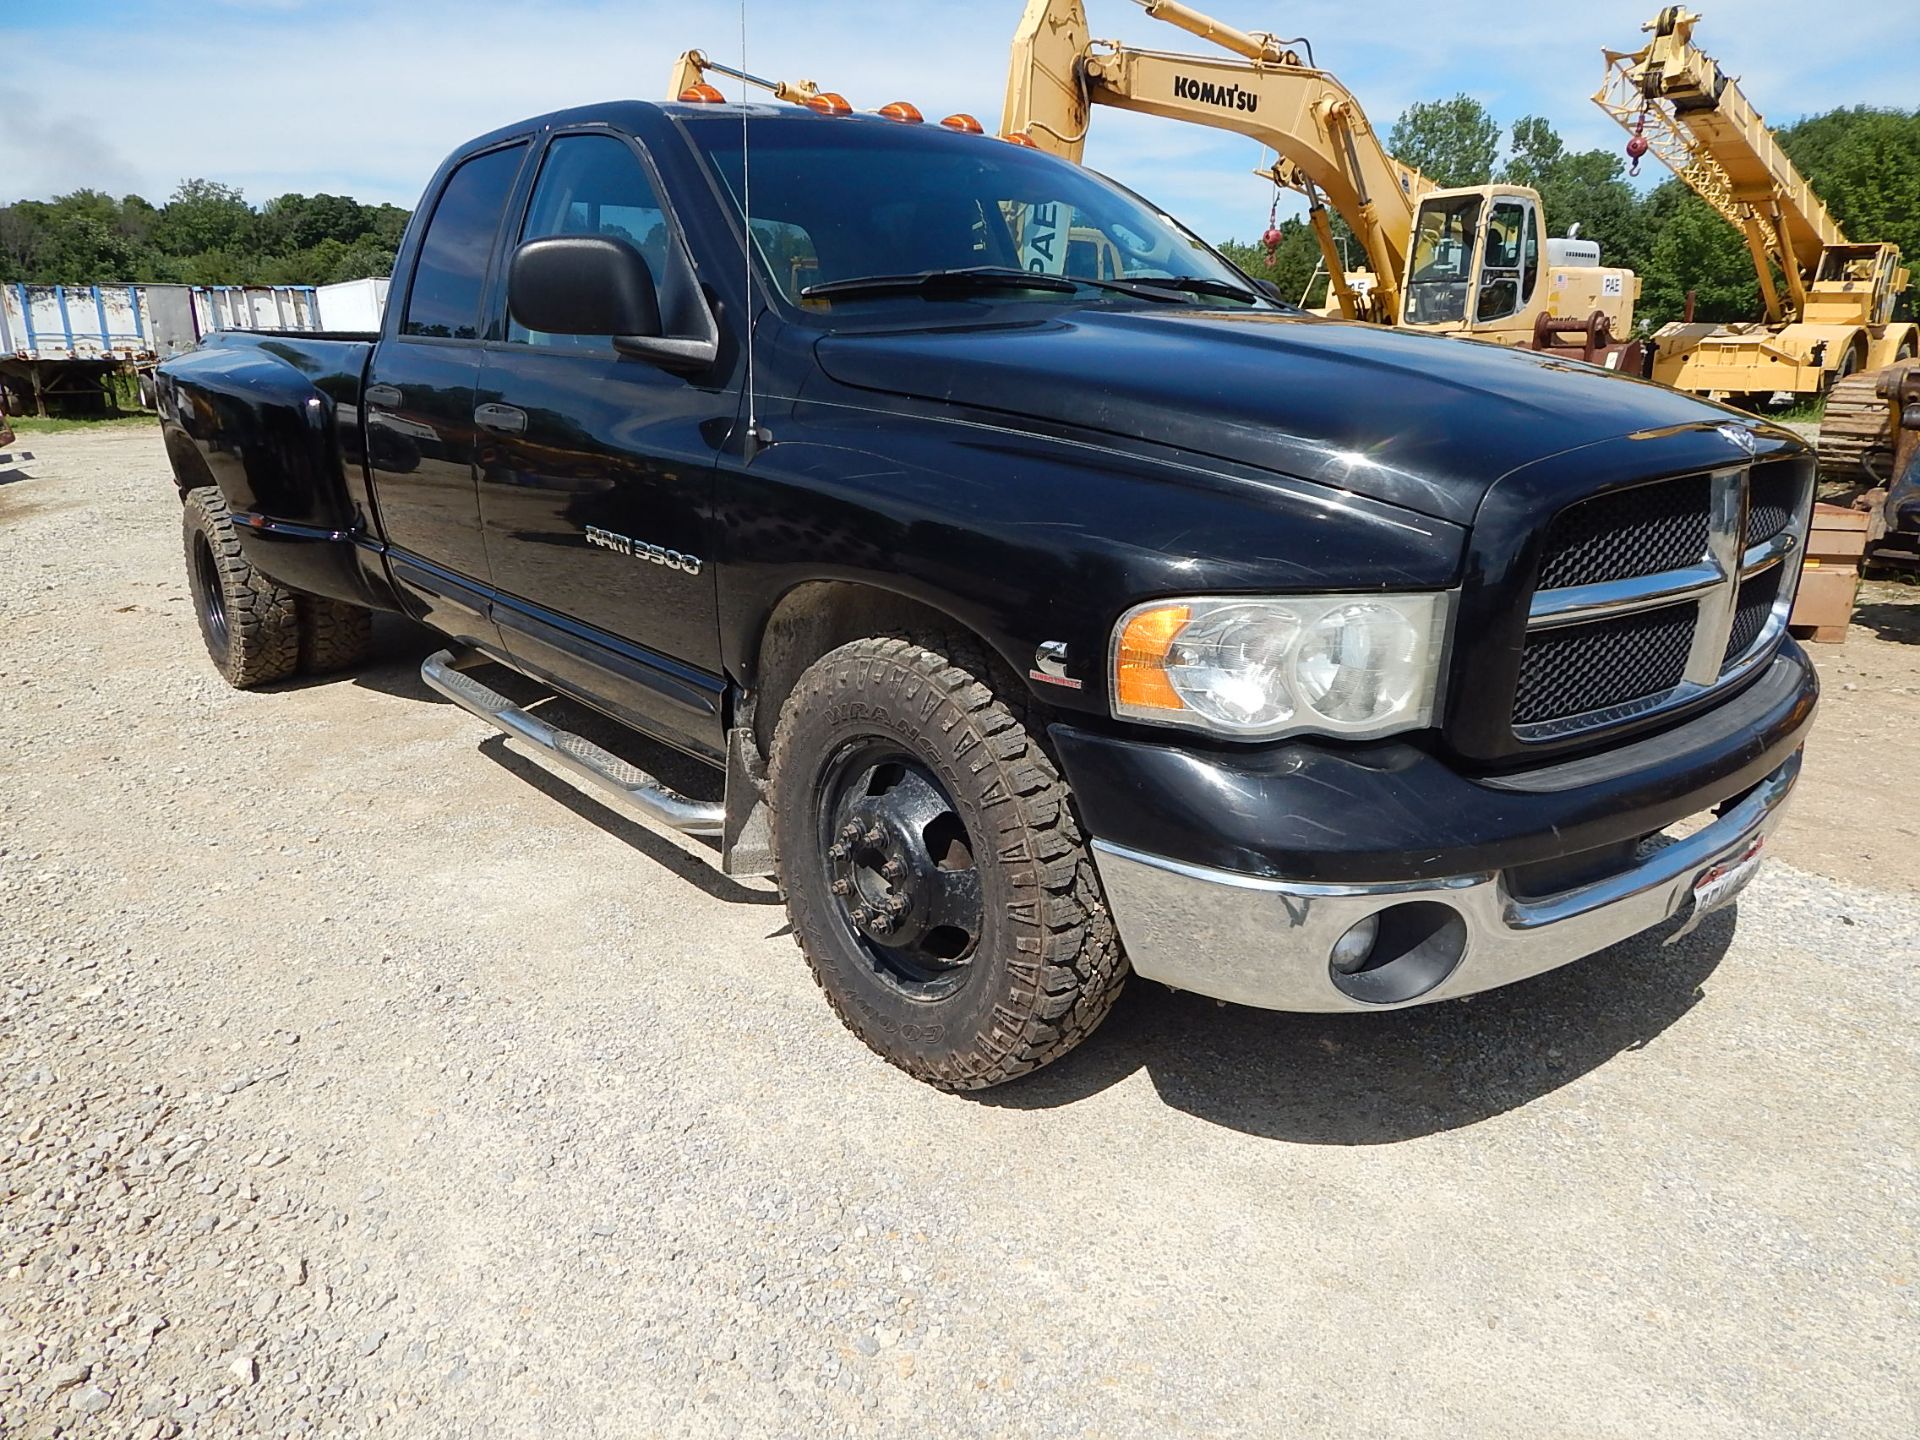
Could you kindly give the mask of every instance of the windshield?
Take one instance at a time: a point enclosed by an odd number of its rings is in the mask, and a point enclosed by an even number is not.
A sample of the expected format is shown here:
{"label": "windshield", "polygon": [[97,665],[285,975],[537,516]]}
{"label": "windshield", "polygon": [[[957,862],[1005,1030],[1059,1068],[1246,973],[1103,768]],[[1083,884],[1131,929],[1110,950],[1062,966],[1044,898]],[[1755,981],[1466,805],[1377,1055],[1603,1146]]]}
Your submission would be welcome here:
{"label": "windshield", "polygon": [[1455,323],[1465,321],[1481,202],[1480,196],[1467,195],[1425,202],[1419,211],[1406,303],[1406,321],[1412,324]]}
{"label": "windshield", "polygon": [[[981,297],[980,290],[803,297],[809,287],[860,279],[992,267],[1088,282],[1195,280],[1249,290],[1248,280],[1170,218],[1118,186],[1061,159],[984,137],[925,127],[794,117],[750,121],[752,228],[760,265],[788,301],[808,307]],[[741,126],[704,120],[687,126],[737,206],[742,192]],[[1064,303],[1115,299],[1114,291],[1051,289],[995,292],[1025,301]],[[1193,300],[1213,307],[1250,302],[1206,293]]]}

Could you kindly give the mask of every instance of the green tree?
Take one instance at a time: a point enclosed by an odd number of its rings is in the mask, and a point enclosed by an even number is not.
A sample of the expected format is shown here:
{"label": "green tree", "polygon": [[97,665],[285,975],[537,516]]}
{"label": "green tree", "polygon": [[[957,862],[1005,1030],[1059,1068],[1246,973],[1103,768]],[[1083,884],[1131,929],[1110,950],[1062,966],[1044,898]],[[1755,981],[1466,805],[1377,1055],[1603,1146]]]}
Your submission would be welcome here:
{"label": "green tree", "polygon": [[1920,110],[1911,112],[1853,107],[1806,119],[1778,132],[1778,140],[1852,240],[1862,243],[1885,242],[1899,245],[1906,257],[1920,256]]}
{"label": "green tree", "polygon": [[159,250],[182,258],[245,249],[256,218],[239,189],[202,178],[182,181],[154,221],[153,234]]}
{"label": "green tree", "polygon": [[1463,93],[1449,100],[1416,103],[1408,108],[1393,125],[1387,139],[1387,149],[1396,158],[1442,187],[1478,185],[1491,182],[1499,153],[1501,134],[1499,125],[1481,102]]}
{"label": "green tree", "polygon": [[1676,178],[1657,187],[1643,203],[1644,219],[1651,236],[1639,314],[1653,328],[1684,318],[1688,292],[1695,295],[1694,319],[1719,323],[1753,321],[1762,318],[1759,288],[1751,258],[1741,234]]}
{"label": "green tree", "polygon": [[1622,157],[1600,149],[1569,153],[1548,120],[1530,115],[1514,123],[1508,157],[1499,175],[1504,182],[1533,188],[1540,194],[1549,236],[1563,237],[1578,223],[1583,237],[1600,243],[1603,263],[1643,271],[1649,259],[1648,240],[1641,203],[1626,178]]}

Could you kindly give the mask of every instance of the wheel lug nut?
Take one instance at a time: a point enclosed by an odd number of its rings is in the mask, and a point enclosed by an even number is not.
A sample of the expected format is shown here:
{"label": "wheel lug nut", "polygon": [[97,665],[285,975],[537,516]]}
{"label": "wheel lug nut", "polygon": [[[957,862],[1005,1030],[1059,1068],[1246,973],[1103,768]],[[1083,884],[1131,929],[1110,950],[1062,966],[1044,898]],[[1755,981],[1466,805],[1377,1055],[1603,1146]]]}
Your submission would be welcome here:
{"label": "wheel lug nut", "polygon": [[906,873],[906,867],[898,857],[888,860],[883,867],[883,874],[887,879],[896,881],[904,877]]}
{"label": "wheel lug nut", "polygon": [[867,830],[863,838],[868,845],[877,847],[883,844],[886,838],[884,832],[875,824]]}
{"label": "wheel lug nut", "polygon": [[842,878],[833,880],[831,887],[833,893],[838,896],[846,896],[851,892],[852,886],[848,880]]}
{"label": "wheel lug nut", "polygon": [[849,844],[857,841],[861,835],[861,828],[858,824],[850,822],[842,828],[840,834],[842,839]]}
{"label": "wheel lug nut", "polygon": [[867,926],[874,918],[865,906],[858,906],[852,912],[851,917],[854,923],[859,926]]}
{"label": "wheel lug nut", "polygon": [[848,860],[850,853],[848,846],[844,843],[835,843],[828,851],[829,858],[838,862]]}
{"label": "wheel lug nut", "polygon": [[871,928],[878,933],[883,934],[890,933],[894,927],[894,920],[889,916],[883,914],[875,917],[871,923]]}
{"label": "wheel lug nut", "polygon": [[886,910],[896,916],[905,912],[909,905],[905,898],[897,896],[891,896],[885,903]]}

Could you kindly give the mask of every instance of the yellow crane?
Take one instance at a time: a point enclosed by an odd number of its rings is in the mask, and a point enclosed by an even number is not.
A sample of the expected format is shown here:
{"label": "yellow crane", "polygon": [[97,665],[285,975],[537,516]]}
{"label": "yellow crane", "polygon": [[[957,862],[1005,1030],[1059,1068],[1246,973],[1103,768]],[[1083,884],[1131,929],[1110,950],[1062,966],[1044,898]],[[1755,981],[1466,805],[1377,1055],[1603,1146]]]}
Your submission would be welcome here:
{"label": "yellow crane", "polygon": [[[1028,0],[1012,49],[1002,133],[1078,162],[1082,156],[1094,106],[1106,106],[1244,134],[1259,140],[1278,155],[1269,178],[1304,195],[1339,312],[1347,318],[1583,356],[1615,365],[1636,366],[1638,351],[1615,340],[1630,335],[1639,282],[1631,271],[1600,266],[1598,246],[1575,239],[1549,239],[1539,196],[1528,188],[1499,184],[1443,190],[1389,154],[1356,97],[1334,76],[1291,47],[1306,43],[1238,30],[1175,0],[1134,0],[1152,17],[1208,42],[1220,53],[1176,54],[1090,38],[1083,0]],[[1349,276],[1328,220],[1328,207],[1346,221],[1367,257],[1367,272]]]}
{"label": "yellow crane", "polygon": [[[1822,461],[1829,469],[1858,467],[1859,455],[1881,434],[1890,446],[1891,426],[1886,406],[1874,398],[1874,371],[1920,352],[1920,329],[1892,318],[1910,277],[1894,244],[1851,242],[1786,154],[1739,85],[1692,41],[1698,14],[1670,5],[1643,28],[1654,38],[1634,52],[1605,51],[1608,74],[1594,101],[1631,133],[1627,152],[1636,162],[1651,153],[1746,237],[1766,310],[1763,322],[1725,325],[1680,321],[1656,333],[1653,378],[1683,390],[1757,406],[1779,392],[1811,397],[1831,390]],[[1843,437],[1842,414],[1866,415],[1863,435]]]}

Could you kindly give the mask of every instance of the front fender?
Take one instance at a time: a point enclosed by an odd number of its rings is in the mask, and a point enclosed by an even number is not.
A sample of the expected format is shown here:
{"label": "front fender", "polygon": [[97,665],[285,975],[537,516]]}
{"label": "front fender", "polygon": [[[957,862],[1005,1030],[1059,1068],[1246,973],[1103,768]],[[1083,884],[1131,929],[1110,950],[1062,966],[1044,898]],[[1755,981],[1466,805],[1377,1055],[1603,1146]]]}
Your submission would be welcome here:
{"label": "front fender", "polygon": [[952,617],[992,646],[1016,675],[1029,676],[1041,641],[1066,644],[1065,677],[1081,688],[1034,685],[1057,707],[1108,714],[1107,647],[1116,618],[1139,601],[1168,595],[1443,589],[1456,584],[1466,536],[1463,528],[1340,491],[1170,451],[1159,455],[1001,427],[979,420],[804,402],[745,470],[723,466],[718,497],[723,657],[731,674],[749,678],[767,619],[783,596],[809,581],[849,581],[900,594]]}

